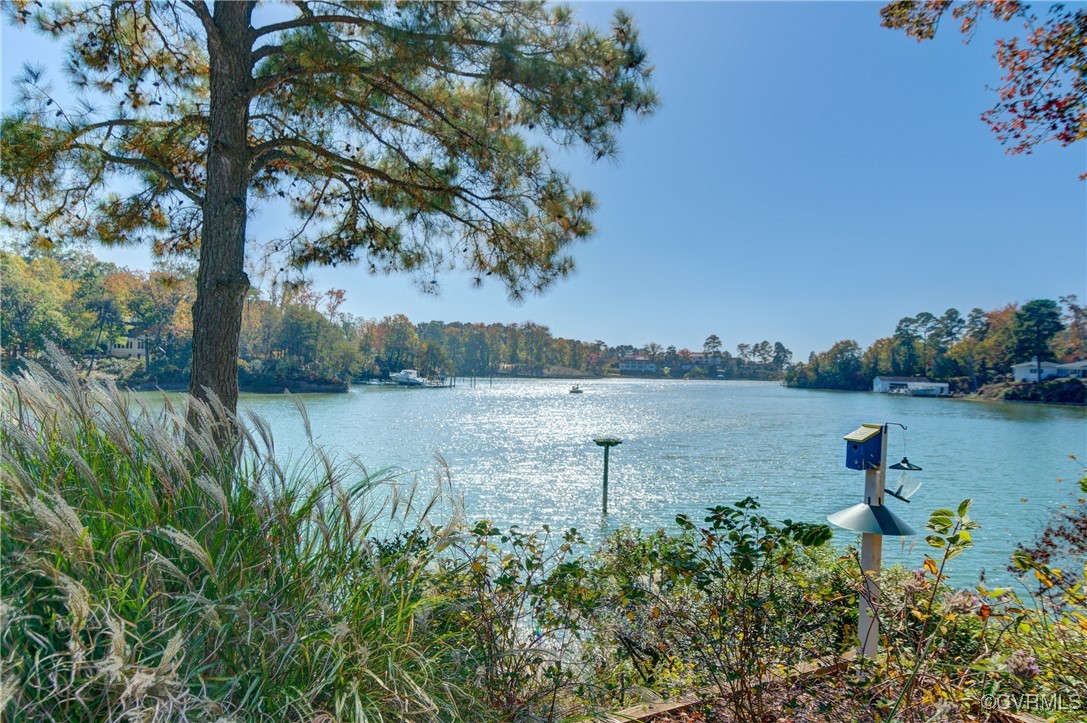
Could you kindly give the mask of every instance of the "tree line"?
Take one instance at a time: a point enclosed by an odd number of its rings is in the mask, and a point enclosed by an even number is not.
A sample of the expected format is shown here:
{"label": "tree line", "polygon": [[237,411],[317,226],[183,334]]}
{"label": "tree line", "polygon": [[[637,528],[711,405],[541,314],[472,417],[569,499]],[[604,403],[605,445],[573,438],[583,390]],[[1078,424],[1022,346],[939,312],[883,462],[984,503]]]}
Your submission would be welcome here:
{"label": "tree line", "polygon": [[865,350],[854,340],[840,340],[828,350],[811,354],[807,362],[794,365],[785,374],[786,384],[798,387],[853,390],[870,389],[875,376],[925,377],[950,383],[955,391],[972,391],[987,383],[1004,380],[1013,364],[1030,361],[1036,356],[1041,360],[1073,361],[1087,358],[1087,314],[1075,295],[1061,296],[1059,303],[1048,299],[1035,299],[1020,305],[1012,303],[995,310],[972,309],[965,318],[953,307],[939,316],[926,312],[901,319],[890,336],[878,339]]}
{"label": "tree line", "polygon": [[[639,355],[656,364],[658,374],[691,377],[761,373],[763,378],[782,377],[791,386],[836,389],[869,389],[875,376],[921,376],[954,383],[956,390],[970,390],[1005,377],[1012,364],[1033,359],[1068,361],[1087,358],[1087,314],[1075,295],[1011,304],[988,312],[976,307],[965,316],[953,308],[938,316],[926,311],[900,320],[892,333],[863,349],[855,340],[844,340],[794,366],[791,351],[780,342],[739,343],[731,354],[715,333],[707,337],[700,352],[649,342],[641,346],[556,337],[547,326],[529,321],[509,324],[430,321],[416,324],[401,313],[373,320],[343,312],[344,290],[319,291],[307,284],[285,284],[247,292],[239,349],[239,365],[244,385],[260,387],[291,381],[340,382],[379,378],[408,367],[429,375],[487,376],[498,374],[541,376],[550,373],[604,374],[616,372],[618,359]],[[101,369],[131,384],[185,384],[189,379],[193,329],[192,304],[196,294],[194,267],[185,264],[159,265],[154,271],[130,270],[76,249],[43,254],[0,252],[2,327],[0,341],[5,362],[36,356],[50,340],[92,369]],[[122,361],[108,358],[109,343],[131,336],[145,339],[146,359]]]}
{"label": "tree line", "polygon": [[[342,311],[347,294],[341,289],[320,291],[308,284],[277,284],[265,289],[250,288],[245,300],[239,348],[239,366],[243,386],[277,388],[290,381],[322,383],[382,378],[408,367],[433,376],[541,375],[578,373],[598,375],[617,371],[618,359],[638,355],[655,363],[662,374],[698,376],[721,370],[742,371],[750,365],[767,364],[780,371],[792,355],[780,342],[739,343],[735,357],[723,350],[716,334],[708,338],[702,359],[689,350],[652,342],[640,346],[556,337],[547,326],[532,322],[515,323],[413,322],[402,313],[371,320]],[[4,321],[0,336],[3,357],[8,364],[40,354],[49,341],[57,344],[90,370],[100,370],[130,384],[185,385],[189,379],[193,328],[192,305],[196,294],[195,271],[191,265],[160,266],[153,271],[133,270],[99,260],[85,251],[67,250],[45,254],[0,252],[0,271],[5,279],[0,298]],[[130,339],[143,339],[147,354],[131,359],[109,358],[110,344]]]}

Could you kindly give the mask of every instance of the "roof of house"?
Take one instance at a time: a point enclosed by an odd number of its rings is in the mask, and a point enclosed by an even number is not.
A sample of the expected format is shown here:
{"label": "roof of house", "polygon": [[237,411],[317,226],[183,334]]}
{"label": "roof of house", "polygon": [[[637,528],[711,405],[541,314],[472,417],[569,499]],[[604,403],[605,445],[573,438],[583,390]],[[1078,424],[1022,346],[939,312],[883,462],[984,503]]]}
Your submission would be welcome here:
{"label": "roof of house", "polygon": [[1060,366],[1066,366],[1050,361],[1043,361],[1039,362],[1035,361],[1028,361],[1026,362],[1022,362],[1012,365],[1012,368],[1027,367],[1033,368],[1039,366],[1050,368],[1056,368]]}
{"label": "roof of house", "polygon": [[1012,368],[1041,366],[1047,368],[1053,368],[1074,369],[1087,368],[1087,360],[1082,360],[1066,363],[1060,363],[1049,361],[1045,361],[1037,362],[1032,360],[1011,365]]}
{"label": "roof of house", "polygon": [[918,382],[929,383],[929,379],[925,377],[905,377],[883,376],[882,375],[874,378],[887,382]]}

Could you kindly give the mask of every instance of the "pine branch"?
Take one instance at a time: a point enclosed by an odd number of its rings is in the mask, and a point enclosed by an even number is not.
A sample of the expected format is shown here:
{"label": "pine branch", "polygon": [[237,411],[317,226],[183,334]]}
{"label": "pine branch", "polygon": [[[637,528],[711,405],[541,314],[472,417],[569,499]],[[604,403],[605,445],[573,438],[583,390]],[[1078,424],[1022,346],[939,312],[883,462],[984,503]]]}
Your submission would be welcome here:
{"label": "pine branch", "polygon": [[109,152],[100,147],[82,143],[78,143],[71,146],[92,153],[96,153],[108,162],[128,167],[136,168],[154,173],[163,179],[175,190],[197,204],[203,204],[203,197],[186,186],[178,177],[156,162],[144,157],[132,157],[120,156]]}

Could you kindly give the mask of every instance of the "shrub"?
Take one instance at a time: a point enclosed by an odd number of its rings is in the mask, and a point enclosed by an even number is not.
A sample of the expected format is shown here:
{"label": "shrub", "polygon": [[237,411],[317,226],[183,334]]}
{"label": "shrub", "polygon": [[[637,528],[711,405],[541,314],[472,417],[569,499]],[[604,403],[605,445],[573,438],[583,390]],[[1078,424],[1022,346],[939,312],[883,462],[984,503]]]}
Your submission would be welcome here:
{"label": "shrub", "polygon": [[683,514],[677,520],[682,534],[672,537],[660,535],[639,539],[623,533],[612,539],[597,574],[609,582],[611,613],[600,617],[608,620],[614,636],[616,657],[626,661],[644,686],[654,686],[662,674],[670,677],[679,685],[721,691],[725,706],[737,720],[761,720],[767,711],[765,679],[776,676],[784,665],[827,649],[823,635],[837,627],[825,615],[823,582],[804,574],[809,551],[831,539],[826,525],[774,524],[757,512],[759,504],[751,497],[733,505],[711,508],[700,527]]}
{"label": "shrub", "polygon": [[456,652],[469,678],[463,682],[479,692],[486,704],[509,719],[556,720],[583,706],[577,699],[594,681],[585,675],[581,652],[599,596],[587,572],[581,536],[572,528],[555,537],[546,525],[540,533],[526,533],[515,528],[502,531],[487,521],[480,521],[452,542],[449,553],[442,556],[434,581],[453,613],[450,620],[465,632],[464,648]]}

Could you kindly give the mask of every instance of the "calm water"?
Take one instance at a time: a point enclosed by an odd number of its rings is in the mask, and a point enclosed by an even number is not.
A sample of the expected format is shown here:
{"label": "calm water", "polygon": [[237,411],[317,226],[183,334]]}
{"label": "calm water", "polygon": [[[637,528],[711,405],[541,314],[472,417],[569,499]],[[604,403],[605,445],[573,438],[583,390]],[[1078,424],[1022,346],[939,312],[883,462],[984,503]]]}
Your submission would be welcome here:
{"label": "calm water", "polygon": [[[428,482],[435,467],[434,454],[442,455],[450,467],[455,491],[463,495],[470,519],[487,518],[501,525],[576,527],[592,540],[623,523],[646,528],[671,527],[677,513],[699,514],[703,508],[757,495],[771,518],[814,521],[862,499],[864,473],[844,468],[844,435],[864,422],[899,421],[910,429],[891,427],[888,455],[893,462],[905,455],[925,469],[915,475],[925,483],[909,505],[888,498],[888,504],[919,531],[933,508],[953,507],[966,496],[974,499],[973,515],[983,526],[975,536],[976,548],[956,561],[955,580],[965,585],[979,566],[988,569],[990,583],[1006,579],[1002,569],[1017,540],[1026,539],[1076,488],[1078,469],[1069,454],[1087,460],[1087,409],[787,389],[775,383],[751,382],[605,380],[583,382],[584,395],[568,394],[570,382],[537,380],[479,381],[474,387],[462,379],[455,389],[357,387],[347,395],[303,395],[317,442],[342,454],[358,455],[371,469],[395,467]],[[279,450],[297,450],[305,445],[304,429],[292,399],[285,395],[243,395],[241,406],[271,421]],[[603,454],[591,438],[614,434],[625,441],[611,452],[609,517],[602,521],[600,507]],[[917,536],[904,544],[885,540],[885,557],[918,564],[927,545]],[[836,533],[839,543],[852,540],[852,532]],[[888,487],[898,478],[890,472]]]}

